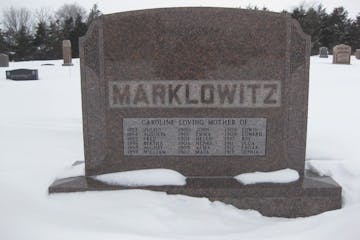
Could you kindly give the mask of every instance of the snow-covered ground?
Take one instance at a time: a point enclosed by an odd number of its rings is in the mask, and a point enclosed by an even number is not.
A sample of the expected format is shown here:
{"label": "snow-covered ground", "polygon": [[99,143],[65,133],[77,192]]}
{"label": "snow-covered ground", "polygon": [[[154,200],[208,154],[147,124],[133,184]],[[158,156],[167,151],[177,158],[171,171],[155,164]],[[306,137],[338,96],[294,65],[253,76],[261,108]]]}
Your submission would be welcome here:
{"label": "snow-covered ground", "polygon": [[[330,175],[343,186],[343,209],[324,213],[313,217],[293,219],[263,217],[258,212],[251,210],[241,210],[219,202],[211,202],[205,198],[198,198],[139,190],[96,192],[48,195],[47,189],[54,179],[75,161],[83,159],[79,61],[75,60],[74,67],[61,67],[61,61],[41,61],[10,63],[10,68],[0,68],[0,240],[51,240],[136,239],[267,239],[335,239],[359,239],[360,233],[360,93],[360,60],[352,59],[352,65],[331,65],[331,57],[323,60],[312,56],[311,61],[307,158],[307,167],[326,175]],[[14,68],[38,68],[40,81],[15,81],[5,80],[5,71]],[[56,66],[40,66],[44,63],[54,63]]]}

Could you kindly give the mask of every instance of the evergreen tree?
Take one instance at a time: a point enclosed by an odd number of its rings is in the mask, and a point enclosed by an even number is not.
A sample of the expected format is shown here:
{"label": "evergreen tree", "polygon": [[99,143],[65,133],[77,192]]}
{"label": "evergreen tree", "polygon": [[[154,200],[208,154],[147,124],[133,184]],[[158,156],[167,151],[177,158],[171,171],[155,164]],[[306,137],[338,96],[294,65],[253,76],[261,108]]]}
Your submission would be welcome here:
{"label": "evergreen tree", "polygon": [[[75,4],[65,4],[54,13],[55,20],[50,21],[50,16],[45,17],[41,14],[34,29],[34,33],[31,32],[33,22],[31,17],[32,13],[26,9],[19,9],[11,8],[3,12],[3,18],[2,23],[4,29],[0,31],[0,52],[8,53],[15,60],[46,59],[62,59],[62,41],[66,39],[70,39],[72,46],[72,53],[74,58],[79,57],[79,37],[83,36],[86,32],[88,27],[95,19],[102,14],[95,3],[87,16],[83,8]],[[311,36],[312,44],[312,54],[317,54],[320,47],[324,46],[329,48],[330,51],[336,45],[344,43],[350,45],[353,50],[360,49],[360,14],[354,19],[349,18],[348,13],[343,7],[335,8],[330,14],[326,13],[325,8],[321,5],[305,8],[303,4],[289,12],[293,18],[298,20],[304,32]],[[250,5],[246,8],[267,11],[265,7],[261,9],[256,6]]]}
{"label": "evergreen tree", "polygon": [[348,17],[348,13],[343,7],[335,8],[331,14],[325,17],[323,25],[321,32],[320,42],[331,50],[335,45],[342,44],[350,44],[350,38],[351,21]]}
{"label": "evergreen tree", "polygon": [[64,40],[65,39],[70,39],[70,35],[74,28],[74,22],[72,17],[65,19],[63,23],[60,25],[62,25],[61,28]]}
{"label": "evergreen tree", "polygon": [[319,5],[315,8],[311,7],[306,10],[305,9],[303,5],[299,7],[294,9],[292,14],[291,14],[293,18],[297,19],[302,27],[303,31],[307,34],[311,36],[312,46],[311,52],[314,56],[314,54],[318,54],[319,47],[323,46],[322,42],[321,41],[321,31],[323,27],[324,19],[325,19],[327,15],[325,9],[321,6],[323,5]]}
{"label": "evergreen tree", "polygon": [[50,22],[48,34],[48,38],[49,42],[47,46],[47,58],[50,59],[61,59],[62,57],[62,45],[63,35],[62,28],[59,21],[57,20],[58,21],[54,21]]}
{"label": "evergreen tree", "polygon": [[14,51],[15,53],[14,58],[16,61],[23,60],[31,60],[33,57],[34,52],[34,48],[32,44],[33,40],[33,39],[25,25],[21,26],[18,32],[15,37],[15,42]]}
{"label": "evergreen tree", "polygon": [[35,55],[35,59],[46,59],[47,57],[48,46],[49,42],[48,37],[48,30],[47,26],[45,22],[38,22],[37,27],[36,25],[36,30],[33,43],[36,50]]}
{"label": "evergreen tree", "polygon": [[8,51],[8,47],[6,42],[5,35],[0,28],[0,53],[6,53]]}
{"label": "evergreen tree", "polygon": [[355,20],[351,23],[350,31],[349,32],[351,45],[353,50],[360,49],[360,15],[359,13]]}
{"label": "evergreen tree", "polygon": [[82,19],[81,15],[78,15],[76,19],[74,27],[70,33],[69,36],[72,46],[72,55],[74,58],[78,58],[79,56],[79,37],[80,37],[86,34],[87,28],[88,28],[86,23],[82,21]]}
{"label": "evergreen tree", "polygon": [[[306,14],[306,10],[305,10],[303,5],[299,5],[301,6],[294,8],[292,13],[291,14],[292,17],[297,20],[302,27],[303,27],[304,23],[305,16]],[[303,29],[304,31],[304,28]]]}

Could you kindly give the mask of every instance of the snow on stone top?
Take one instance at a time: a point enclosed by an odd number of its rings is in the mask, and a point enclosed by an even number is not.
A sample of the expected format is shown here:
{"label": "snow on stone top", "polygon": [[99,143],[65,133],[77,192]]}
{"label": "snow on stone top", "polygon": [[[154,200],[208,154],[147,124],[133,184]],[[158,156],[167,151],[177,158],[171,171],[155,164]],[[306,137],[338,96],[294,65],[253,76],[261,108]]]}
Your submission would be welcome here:
{"label": "snow on stone top", "polygon": [[92,177],[92,178],[111,185],[132,186],[158,186],[173,185],[180,186],[186,184],[186,177],[179,173],[173,170],[167,169],[147,169],[143,170],[139,170],[120,172],[98,175]]}
{"label": "snow on stone top", "polygon": [[246,185],[250,184],[263,183],[288,183],[296,181],[299,179],[299,173],[296,171],[292,169],[286,168],[288,169],[284,169],[270,172],[261,172],[245,173],[235,176],[235,179],[241,183]]}

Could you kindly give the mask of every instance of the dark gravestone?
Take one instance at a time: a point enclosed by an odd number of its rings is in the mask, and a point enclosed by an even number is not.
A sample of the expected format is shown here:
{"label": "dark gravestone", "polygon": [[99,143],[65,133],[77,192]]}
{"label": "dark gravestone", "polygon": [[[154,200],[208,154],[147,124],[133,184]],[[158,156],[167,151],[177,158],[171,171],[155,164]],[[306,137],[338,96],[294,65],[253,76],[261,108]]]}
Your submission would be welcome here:
{"label": "dark gravestone", "polygon": [[355,54],[356,59],[359,59],[360,61],[360,49],[356,49]]}
{"label": "dark gravestone", "polygon": [[347,45],[343,44],[339,44],[341,45],[336,45],[333,49],[333,64],[350,64],[351,58],[351,47]]}
{"label": "dark gravestone", "polygon": [[0,53],[0,67],[9,67],[9,59],[8,55]]}
{"label": "dark gravestone", "polygon": [[[341,189],[332,179],[304,175],[307,110],[310,38],[303,33],[298,23],[285,14],[235,9],[211,8],[172,8],[127,12],[102,16],[92,24],[85,37],[80,40],[80,49],[83,107],[86,176],[57,180],[49,189],[49,193],[109,189],[126,189],[130,187],[112,186],[96,181],[88,176],[121,171],[157,168],[174,169],[187,177],[187,185],[182,187],[143,187],[149,189],[209,198],[232,204],[237,207],[257,209],[265,215],[291,217],[306,216],[341,207]],[[235,181],[232,177],[242,173],[258,171],[272,171],[291,167],[302,175],[298,182],[286,184],[259,184],[245,186]]]}
{"label": "dark gravestone", "polygon": [[319,50],[319,57],[322,58],[328,58],[328,48],[325,47],[321,47]]}
{"label": "dark gravestone", "polygon": [[16,69],[14,70],[6,71],[6,77],[7,79],[16,80],[38,80],[38,70],[34,69]]}

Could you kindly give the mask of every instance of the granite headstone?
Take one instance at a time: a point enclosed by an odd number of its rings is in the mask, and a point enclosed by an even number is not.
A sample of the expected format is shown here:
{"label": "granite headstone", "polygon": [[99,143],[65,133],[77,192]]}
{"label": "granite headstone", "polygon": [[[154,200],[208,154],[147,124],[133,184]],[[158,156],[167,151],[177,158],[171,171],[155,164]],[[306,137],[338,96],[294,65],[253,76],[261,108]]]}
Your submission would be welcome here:
{"label": "granite headstone", "polygon": [[356,59],[359,59],[360,61],[360,49],[356,49],[355,54]]}
{"label": "granite headstone", "polygon": [[1,53],[0,54],[0,67],[9,67],[9,59],[8,55]]}
{"label": "granite headstone", "polygon": [[72,51],[71,44],[70,40],[63,40],[62,44],[63,60],[64,61],[62,65],[63,66],[73,66],[72,59]]}
{"label": "granite headstone", "polygon": [[328,48],[326,47],[321,47],[319,50],[319,57],[322,58],[328,58]]}
{"label": "granite headstone", "polygon": [[[151,186],[142,188],[176,194],[184,194],[222,201],[244,209],[257,209],[264,215],[289,217],[308,216],[341,207],[341,188],[330,178],[317,176],[304,171],[306,137],[310,44],[310,38],[303,33],[298,23],[286,14],[236,9],[212,8],[171,8],[136,11],[104,15],[93,22],[87,33],[80,41],[80,51],[86,176],[57,180],[49,189],[49,193],[96,190],[128,189],[132,187],[108,185],[89,177],[94,175],[142,169],[163,168],[175,170],[188,177],[186,186]],[[247,187],[237,182],[233,177],[242,173],[258,171],[271,171],[288,168],[298,171],[301,177],[298,181],[286,184],[256,184]]]}
{"label": "granite headstone", "polygon": [[6,71],[6,77],[7,79],[20,81],[25,80],[38,80],[38,70],[36,69],[14,69],[16,70],[12,70]]}
{"label": "granite headstone", "polygon": [[351,47],[347,45],[343,44],[339,44],[341,45],[336,45],[333,49],[333,64],[350,64],[351,58]]}

